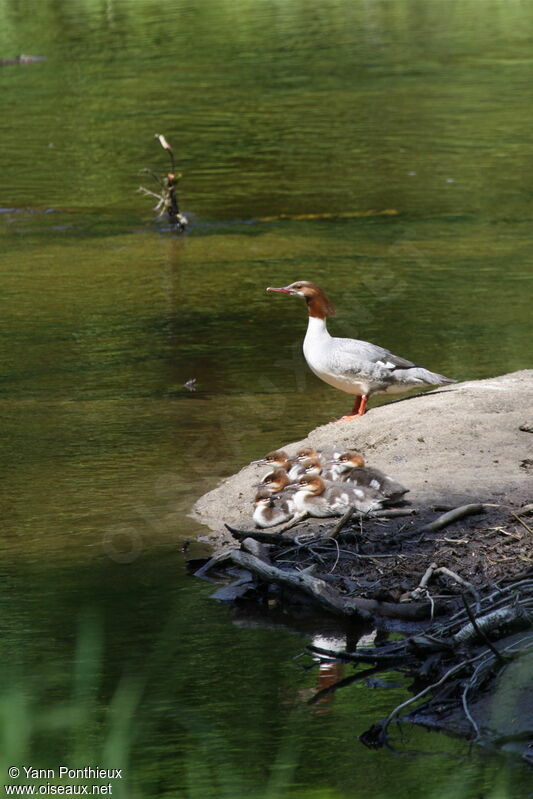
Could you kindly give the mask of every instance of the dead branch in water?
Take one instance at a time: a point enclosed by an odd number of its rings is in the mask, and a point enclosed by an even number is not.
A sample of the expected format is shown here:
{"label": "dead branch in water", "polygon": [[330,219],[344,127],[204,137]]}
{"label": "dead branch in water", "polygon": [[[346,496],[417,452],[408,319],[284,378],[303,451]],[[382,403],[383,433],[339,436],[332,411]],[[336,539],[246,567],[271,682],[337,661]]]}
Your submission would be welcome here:
{"label": "dead branch in water", "polygon": [[365,621],[371,620],[371,614],[367,611],[362,609],[351,599],[344,599],[335,591],[328,586],[324,581],[304,572],[300,572],[292,569],[286,571],[265,563],[251,554],[235,549],[230,554],[231,560],[236,564],[250,571],[261,579],[283,585],[297,590],[309,595],[323,608],[338,615],[345,615]]}
{"label": "dead branch in water", "polygon": [[295,589],[308,595],[323,608],[334,614],[369,621],[374,615],[413,621],[430,618],[431,606],[430,602],[416,603],[403,603],[381,602],[377,600],[363,597],[343,595],[319,576],[313,576],[310,570],[285,570],[264,562],[251,554],[236,549],[229,551],[229,557],[235,564],[245,568],[267,583],[275,583]]}
{"label": "dead branch in water", "polygon": [[158,201],[154,208],[160,217],[166,213],[171,224],[175,227],[178,232],[183,232],[186,228],[188,224],[188,220],[180,211],[177,193],[177,184],[183,175],[176,173],[175,166],[175,160],[173,150],[164,135],[155,133],[155,137],[163,148],[168,154],[170,159],[171,169],[162,177],[157,176],[153,171],[145,168],[141,170],[141,173],[150,174],[159,185],[159,192],[157,193],[140,186],[138,191],[146,195],[156,198]]}

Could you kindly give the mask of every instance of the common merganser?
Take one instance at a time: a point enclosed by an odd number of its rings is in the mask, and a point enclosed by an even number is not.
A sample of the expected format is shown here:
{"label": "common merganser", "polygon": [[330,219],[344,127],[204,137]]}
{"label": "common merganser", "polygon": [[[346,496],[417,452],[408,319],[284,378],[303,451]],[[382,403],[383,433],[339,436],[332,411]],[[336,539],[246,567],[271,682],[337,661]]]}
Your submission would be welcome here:
{"label": "common merganser", "polygon": [[272,495],[273,494],[282,493],[284,498],[289,504],[295,491],[295,489],[285,469],[277,468],[265,475],[265,476],[257,486],[259,488],[268,489]]}
{"label": "common merganser", "polygon": [[364,513],[382,508],[383,500],[374,489],[333,483],[324,480],[318,475],[304,475],[298,480],[296,492],[293,497],[294,506],[297,514],[305,514],[315,517],[326,517],[343,515],[351,506]]}
{"label": "common merganser", "polygon": [[350,451],[342,454],[333,462],[332,469],[335,475],[334,479],[340,482],[354,483],[358,486],[367,486],[374,489],[382,496],[390,501],[401,500],[409,490],[393,478],[377,469],[366,466],[364,457],[359,453]]}
{"label": "common merganser", "polygon": [[295,457],[294,455],[288,472],[289,477],[292,481],[296,481],[304,472],[303,465],[303,461],[311,457],[317,457],[318,453],[313,449],[309,447],[304,447],[297,451]]}
{"label": "common merganser", "polygon": [[311,447],[304,447],[297,451],[296,455],[289,459],[291,464],[289,471],[288,469],[289,478],[294,481],[304,473],[303,464],[307,459],[317,459],[323,468],[329,471],[328,465],[330,457],[335,457],[340,453],[336,452],[327,452],[329,453],[320,452]]}
{"label": "common merganser", "polygon": [[290,459],[286,452],[282,450],[277,450],[268,453],[261,459],[250,462],[256,464],[264,464],[284,469],[288,471],[291,467],[293,459]]}
{"label": "common merganser", "polygon": [[327,317],[335,315],[334,307],[320,288],[309,281],[297,281],[285,287],[268,287],[266,291],[290,294],[305,298],[309,316],[307,332],[303,344],[304,356],[310,369],[323,381],[343,391],[357,396],[351,414],[341,417],[340,421],[364,415],[368,398],[375,394],[404,392],[415,387],[439,386],[455,382],[454,380],[428,370],[392,353],[386,349],[365,341],[330,336],[326,324]]}
{"label": "common merganser", "polygon": [[272,527],[292,520],[293,513],[289,508],[289,503],[281,498],[273,496],[268,489],[260,489],[257,493],[254,501],[255,507],[253,515],[253,519],[257,527],[264,528]]}
{"label": "common merganser", "polygon": [[320,475],[324,480],[335,481],[335,477],[332,471],[328,464],[324,464],[322,460],[318,457],[313,457],[302,461],[303,474],[312,475]]}

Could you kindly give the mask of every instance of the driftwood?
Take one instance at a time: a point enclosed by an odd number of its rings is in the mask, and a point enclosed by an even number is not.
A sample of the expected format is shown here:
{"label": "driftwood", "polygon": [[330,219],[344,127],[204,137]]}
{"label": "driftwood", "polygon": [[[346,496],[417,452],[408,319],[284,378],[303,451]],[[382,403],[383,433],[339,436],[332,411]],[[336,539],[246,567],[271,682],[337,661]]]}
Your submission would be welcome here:
{"label": "driftwood", "polygon": [[319,577],[312,576],[310,571],[284,570],[263,561],[248,553],[235,549],[230,552],[229,556],[233,563],[247,569],[264,581],[280,584],[302,592],[313,598],[321,607],[335,614],[368,621],[375,615],[406,620],[420,620],[430,618],[432,605],[428,602],[414,603],[399,603],[383,602],[373,599],[342,595]]}
{"label": "driftwood", "polygon": [[469,642],[479,637],[484,640],[488,633],[502,626],[522,627],[526,628],[531,625],[531,620],[519,606],[515,607],[507,606],[477,618],[474,623],[471,621],[460,629],[452,638],[453,644],[461,644]]}
{"label": "driftwood", "polygon": [[371,615],[368,611],[361,609],[352,598],[344,599],[322,580],[304,572],[300,572],[293,569],[286,571],[265,563],[252,555],[238,550],[233,550],[230,554],[231,560],[237,565],[247,569],[260,578],[268,582],[276,583],[302,592],[312,597],[324,609],[337,615],[345,615],[365,621],[371,620]]}
{"label": "driftwood", "polygon": [[194,573],[194,576],[204,579],[210,579],[207,575],[210,570],[217,566],[221,565],[229,560],[232,549],[228,547],[219,551]]}
{"label": "driftwood", "polygon": [[431,532],[440,530],[454,522],[467,516],[485,512],[484,504],[479,503],[474,504],[470,504],[458,507],[443,514],[431,522],[419,528],[416,533],[420,533]]}
{"label": "driftwood", "polygon": [[235,539],[239,541],[243,541],[247,538],[251,538],[259,542],[267,544],[286,544],[290,545],[294,543],[294,538],[290,537],[278,532],[267,532],[263,530],[241,530],[233,527],[226,523],[225,526]]}
{"label": "driftwood", "polygon": [[259,542],[252,538],[249,537],[244,539],[241,545],[243,549],[266,563],[270,563],[269,550],[268,546]]}
{"label": "driftwood", "polygon": [[[423,724],[442,713],[443,701],[449,711],[462,709],[467,725],[463,734],[476,740],[488,734],[480,729],[472,703],[509,661],[530,652],[533,647],[533,636],[530,632],[518,640],[514,638],[507,644],[497,639],[519,629],[530,629],[533,623],[533,598],[531,594],[532,580],[525,579],[498,586],[496,591],[487,590],[480,600],[483,612],[476,617],[465,599],[465,607],[443,625],[431,627],[424,635],[418,635],[377,648],[375,661],[371,661],[366,650],[363,656],[365,661],[386,665],[388,656],[408,667],[409,674],[419,684],[425,684],[419,692],[393,709],[388,716],[361,736],[360,740],[368,746],[382,746],[388,741],[388,728],[394,719],[410,720]],[[495,596],[503,605],[496,610],[488,610],[495,603]],[[405,715],[400,715],[416,703],[417,709]],[[347,657],[353,658],[353,653],[346,653]]]}

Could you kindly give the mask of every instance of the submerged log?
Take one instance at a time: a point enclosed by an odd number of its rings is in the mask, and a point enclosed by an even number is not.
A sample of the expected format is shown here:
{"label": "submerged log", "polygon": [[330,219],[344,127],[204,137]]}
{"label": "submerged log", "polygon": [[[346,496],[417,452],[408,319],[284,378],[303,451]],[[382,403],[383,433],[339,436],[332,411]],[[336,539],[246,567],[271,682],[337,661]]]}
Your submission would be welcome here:
{"label": "submerged log", "polygon": [[250,554],[239,550],[233,550],[230,555],[231,559],[235,564],[247,569],[264,581],[282,585],[304,593],[311,597],[323,608],[337,615],[349,616],[364,621],[370,621],[372,617],[369,612],[361,608],[352,598],[345,599],[322,580],[313,576],[307,572],[303,572],[291,569],[286,571],[272,565],[267,564]]}
{"label": "submerged log", "polygon": [[[435,610],[435,603],[425,602],[393,603],[355,596],[344,596],[334,589],[319,577],[314,576],[308,571],[284,570],[263,561],[251,554],[235,549],[229,553],[230,559],[237,565],[246,568],[262,580],[286,586],[308,595],[323,608],[333,613],[366,621],[370,621],[374,615],[411,621],[429,619]],[[443,605],[438,605],[439,611]]]}

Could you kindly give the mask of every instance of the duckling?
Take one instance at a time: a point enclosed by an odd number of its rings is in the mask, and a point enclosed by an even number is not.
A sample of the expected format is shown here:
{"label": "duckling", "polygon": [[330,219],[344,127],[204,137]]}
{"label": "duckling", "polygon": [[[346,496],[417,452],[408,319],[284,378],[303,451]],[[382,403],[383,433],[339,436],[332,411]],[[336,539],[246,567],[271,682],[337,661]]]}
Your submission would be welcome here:
{"label": "duckling", "polygon": [[295,510],[298,514],[305,514],[315,517],[326,517],[343,515],[351,506],[362,513],[380,509],[383,505],[383,499],[373,488],[353,486],[329,482],[316,475],[304,475],[298,480],[296,493],[293,498]]}
{"label": "duckling", "polygon": [[397,501],[402,499],[409,490],[391,477],[377,469],[366,467],[364,457],[360,453],[349,451],[342,454],[333,462],[332,468],[336,481],[353,483],[360,487],[369,487],[375,490],[383,497],[389,501]]}
{"label": "duckling", "polygon": [[264,488],[258,491],[254,501],[255,507],[253,517],[256,526],[262,528],[272,527],[287,522],[292,519],[293,514],[289,508],[289,502],[281,498],[271,494],[270,489]]}
{"label": "duckling", "polygon": [[257,487],[265,487],[271,490],[272,493],[280,492],[287,488],[291,482],[286,470],[283,468],[278,467],[267,473],[257,485]]}
{"label": "duckling", "polygon": [[292,464],[292,459],[290,459],[286,452],[282,450],[277,450],[268,453],[261,459],[252,461],[253,464],[264,464],[289,470]]}
{"label": "duckling", "polygon": [[322,477],[322,479],[333,481],[335,479],[331,468],[323,463],[323,461],[318,457],[312,457],[302,461],[301,465],[303,470],[302,474],[313,475],[318,475]]}
{"label": "duckling", "polygon": [[312,459],[318,459],[324,469],[327,464],[327,460],[324,454],[311,447],[303,447],[297,451],[296,455],[289,459],[291,464],[288,473],[292,481],[297,480],[304,472],[302,465],[305,460]]}

